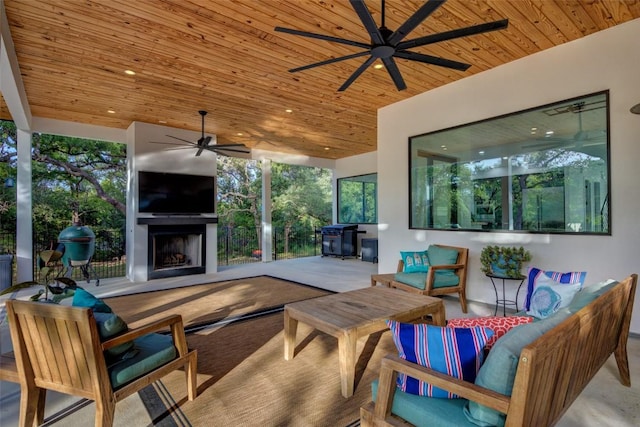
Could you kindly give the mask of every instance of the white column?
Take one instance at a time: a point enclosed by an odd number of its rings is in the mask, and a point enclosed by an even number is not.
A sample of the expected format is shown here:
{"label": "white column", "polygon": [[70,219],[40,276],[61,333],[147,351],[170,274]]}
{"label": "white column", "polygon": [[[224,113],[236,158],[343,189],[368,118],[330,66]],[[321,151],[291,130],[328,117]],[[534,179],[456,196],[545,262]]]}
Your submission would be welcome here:
{"label": "white column", "polygon": [[272,213],[271,190],[271,160],[267,159],[263,159],[261,162],[262,170],[262,248],[262,262],[268,262],[273,260],[272,253],[273,249],[272,240]]}
{"label": "white column", "polygon": [[17,283],[33,280],[33,238],[32,215],[32,178],[31,147],[32,141],[30,132],[18,129],[17,132],[17,175],[16,198],[17,205],[16,238],[17,278]]}

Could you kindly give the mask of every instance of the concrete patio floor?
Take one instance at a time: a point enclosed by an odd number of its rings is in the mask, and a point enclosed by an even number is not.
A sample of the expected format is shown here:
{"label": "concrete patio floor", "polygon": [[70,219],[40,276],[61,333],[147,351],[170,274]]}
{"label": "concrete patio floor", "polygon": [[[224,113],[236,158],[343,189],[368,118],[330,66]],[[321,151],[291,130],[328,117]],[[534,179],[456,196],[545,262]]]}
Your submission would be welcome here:
{"label": "concrete patio floor", "polygon": [[[109,297],[141,292],[263,275],[273,276],[338,292],[348,291],[370,286],[370,275],[378,273],[378,265],[356,259],[345,259],[316,256],[312,257],[263,263],[246,264],[219,268],[219,272],[214,274],[187,276],[134,283],[124,278],[114,279],[102,279],[98,288],[93,283],[79,283],[82,287],[100,297]],[[615,360],[611,357],[557,425],[561,427],[610,426],[630,427],[640,425],[640,337],[635,335],[629,339],[628,348],[632,387],[621,386]],[[19,387],[14,383],[0,382],[0,426],[18,426]],[[492,315],[494,307],[483,303],[469,302],[469,314],[462,315],[457,297],[444,297],[447,318]],[[0,353],[11,350],[10,336],[4,317],[4,301],[12,296],[1,296],[0,301]],[[78,399],[58,394],[50,393],[46,404],[58,408],[63,408]],[[120,403],[116,411],[135,409],[138,396],[134,395]],[[63,418],[55,420],[45,420],[45,425],[66,426],[71,425]],[[32,291],[26,290],[24,295],[31,295]]]}

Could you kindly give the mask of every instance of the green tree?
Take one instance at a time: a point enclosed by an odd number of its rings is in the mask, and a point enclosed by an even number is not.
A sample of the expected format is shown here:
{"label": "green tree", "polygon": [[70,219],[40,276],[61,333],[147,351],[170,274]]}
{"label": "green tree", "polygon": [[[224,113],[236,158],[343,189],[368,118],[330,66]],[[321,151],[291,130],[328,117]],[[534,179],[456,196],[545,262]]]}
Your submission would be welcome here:
{"label": "green tree", "polygon": [[[35,133],[32,138],[33,223],[35,233],[41,233],[50,230],[59,230],[66,227],[75,221],[81,221],[87,225],[118,229],[124,227],[126,183],[126,146],[122,144]],[[8,121],[0,121],[2,144],[0,152],[0,174],[15,177],[17,155],[15,123]],[[2,217],[2,224],[15,224],[15,208],[11,218]],[[2,207],[9,201],[3,199]]]}

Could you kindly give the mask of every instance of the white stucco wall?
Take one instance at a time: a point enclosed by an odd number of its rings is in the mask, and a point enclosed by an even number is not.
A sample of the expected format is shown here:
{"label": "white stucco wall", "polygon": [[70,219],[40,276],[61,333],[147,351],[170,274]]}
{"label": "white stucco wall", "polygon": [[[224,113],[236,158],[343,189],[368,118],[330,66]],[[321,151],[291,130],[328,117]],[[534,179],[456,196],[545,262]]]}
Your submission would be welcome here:
{"label": "white stucco wall", "polygon": [[[533,253],[531,265],[550,270],[587,271],[587,284],[613,277],[620,279],[640,270],[640,225],[637,220],[640,209],[640,116],[629,113],[629,107],[640,102],[640,81],[637,65],[640,61],[637,39],[640,32],[640,18],[627,23],[461,80],[381,109],[378,113],[378,144],[377,163],[379,190],[379,269],[381,273],[394,271],[400,250],[421,249],[433,242],[467,247],[471,250],[467,290],[468,299],[493,303],[495,298],[492,286],[480,270],[479,254],[486,244],[506,244],[523,245]],[[607,89],[610,90],[611,178],[612,236],[579,236],[408,230],[408,137],[413,136]],[[639,298],[637,293],[631,330],[640,334]]]}
{"label": "white stucco wall", "polygon": [[[128,167],[128,178],[126,225],[127,238],[126,242],[127,264],[127,278],[133,281],[144,281],[148,279],[147,263],[148,255],[147,239],[148,225],[137,224],[137,219],[144,216],[150,217],[153,215],[138,213],[137,195],[137,171],[165,172],[212,176],[217,176],[216,155],[211,152],[206,152],[196,158],[194,149],[173,150],[171,146],[152,144],[151,141],[161,142],[171,140],[165,136],[170,135],[190,141],[195,141],[200,137],[200,133],[140,122],[133,122],[126,131]],[[217,269],[217,224],[206,224],[206,273],[215,273]]]}

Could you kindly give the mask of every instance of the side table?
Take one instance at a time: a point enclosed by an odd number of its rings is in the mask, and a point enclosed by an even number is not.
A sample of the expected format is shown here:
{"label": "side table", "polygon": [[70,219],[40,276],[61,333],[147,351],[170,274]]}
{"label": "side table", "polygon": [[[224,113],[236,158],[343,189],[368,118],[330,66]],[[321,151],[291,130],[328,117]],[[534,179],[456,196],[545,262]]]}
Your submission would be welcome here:
{"label": "side table", "polygon": [[[508,277],[491,274],[486,274],[487,277],[489,277],[493,286],[496,297],[496,304],[494,314],[494,316],[497,315],[499,305],[502,304],[503,308],[503,316],[506,316],[506,306],[515,306],[516,312],[519,311],[518,306],[518,297],[520,289],[523,283],[526,276],[522,275],[515,277]],[[506,299],[505,292],[505,282],[510,280],[513,281],[519,281],[517,290],[515,300]],[[502,298],[500,299],[498,294],[498,290],[496,285],[495,280],[502,280]]]}

